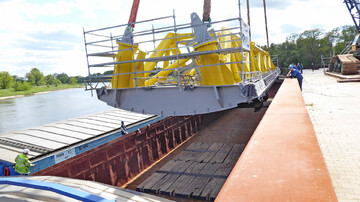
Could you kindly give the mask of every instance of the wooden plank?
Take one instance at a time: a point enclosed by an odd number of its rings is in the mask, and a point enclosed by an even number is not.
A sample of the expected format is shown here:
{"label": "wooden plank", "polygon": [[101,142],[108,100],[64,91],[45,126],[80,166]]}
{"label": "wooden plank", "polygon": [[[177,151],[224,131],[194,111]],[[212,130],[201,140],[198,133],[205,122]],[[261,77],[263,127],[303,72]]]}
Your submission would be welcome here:
{"label": "wooden plank", "polygon": [[[195,177],[189,185],[181,194],[190,196],[195,198],[199,198],[202,192],[206,185],[210,180],[210,178],[204,177]],[[209,175],[213,175],[216,171],[219,166],[219,164],[206,163],[206,164],[201,170],[199,173],[200,174]]]}
{"label": "wooden plank", "polygon": [[234,163],[222,164],[220,164],[215,173],[215,175],[220,176],[228,176],[230,173],[233,167],[236,163],[235,161]]}
{"label": "wooden plank", "polygon": [[206,163],[210,161],[214,156],[217,153],[214,151],[220,151],[218,150],[222,147],[223,143],[214,143],[206,150],[209,152],[205,152],[196,159],[195,161],[199,162],[203,162]]}
{"label": "wooden plank", "polygon": [[153,174],[139,185],[138,185],[136,189],[137,191],[148,192],[152,191],[152,189],[151,188],[159,181],[166,176],[166,174],[160,173],[153,173]]}
{"label": "wooden plank", "polygon": [[223,144],[221,148],[220,147],[219,151],[224,152],[225,152],[229,153],[235,145],[238,145],[236,144]]}
{"label": "wooden plank", "polygon": [[178,195],[182,195],[192,197],[196,196],[195,197],[195,198],[199,196],[207,183],[210,181],[210,178],[199,177],[195,177],[189,184],[186,188],[187,189],[183,190],[180,194],[179,192]]}
{"label": "wooden plank", "polygon": [[231,164],[235,165],[236,162],[240,156],[245,147],[245,144],[235,144],[234,146],[227,157],[226,158],[223,163],[226,164]]}
{"label": "wooden plank", "polygon": [[172,194],[166,191],[180,176],[179,174],[167,174],[164,178],[159,181],[159,182],[151,189],[157,193],[163,194],[165,195],[169,195]]}
{"label": "wooden plank", "polygon": [[231,153],[240,153],[241,154],[245,148],[246,146],[246,144],[235,144],[231,151]]}
{"label": "wooden plank", "polygon": [[206,150],[213,151],[219,151],[220,149],[223,145],[223,143],[215,143],[211,144],[211,146]]}
{"label": "wooden plank", "polygon": [[[140,184],[137,188],[137,190],[147,192],[152,192],[157,193],[157,187],[155,187],[160,181],[162,182],[168,179],[169,178],[168,174],[164,173],[155,173],[150,176],[150,177]],[[170,161],[160,168],[160,170],[165,171],[169,171],[176,170],[179,168],[175,168],[182,164],[182,163],[183,162],[179,161],[170,160]],[[160,184],[158,187],[159,187],[162,185]],[[167,177],[166,178],[166,179],[163,178]]]}
{"label": "wooden plank", "polygon": [[220,165],[221,164],[211,163],[207,163],[204,167],[199,173],[202,174],[207,175],[211,175],[215,174],[216,171]]}
{"label": "wooden plank", "polygon": [[188,198],[191,196],[185,193],[183,193],[185,189],[189,186],[189,182],[190,183],[196,178],[193,176],[182,175],[164,192],[168,195],[171,195],[177,197],[184,197]]}
{"label": "wooden plank", "polygon": [[178,155],[174,157],[174,160],[183,161],[185,161],[187,157],[188,159],[189,155],[193,154],[192,153],[191,151],[181,151],[179,155],[178,153]]}
{"label": "wooden plank", "polygon": [[201,172],[206,165],[206,163],[203,163],[195,162],[185,170],[185,173],[192,173],[197,174]]}
{"label": "wooden plank", "polygon": [[199,197],[200,199],[205,200],[209,200],[214,201],[219,192],[226,180],[227,179],[219,178],[212,178],[206,185]]}
{"label": "wooden plank", "polygon": [[219,163],[219,164],[223,163],[226,158],[234,145],[235,144],[223,144],[221,148],[219,150],[209,162],[212,163]]}
{"label": "wooden plank", "polygon": [[171,160],[169,161],[158,170],[162,171],[171,171],[177,166],[183,162],[180,161]]}
{"label": "wooden plank", "polygon": [[190,149],[191,150],[206,150],[213,144],[211,143],[202,142],[200,143],[195,143],[191,144],[187,149],[186,147],[186,150]]}
{"label": "wooden plank", "polygon": [[[190,197],[187,195],[182,194],[182,193],[189,185],[195,177],[196,176],[182,175],[166,190],[166,194],[169,195],[184,197]],[[185,173],[187,173],[196,174],[200,172],[206,164],[204,163],[193,162],[185,171]]]}
{"label": "wooden plank", "polygon": [[[198,144],[191,147],[192,150],[200,150],[198,151],[207,150],[211,145],[211,143],[200,143],[202,144]],[[189,156],[184,160],[187,161],[194,161],[200,157],[203,153],[204,152],[192,151]]]}
{"label": "wooden plank", "polygon": [[[138,186],[136,190],[147,192],[159,192],[161,189],[164,193],[171,185],[180,175],[174,175],[170,176],[170,174],[162,173],[155,173],[152,175]],[[185,160],[189,155],[193,153],[193,152],[182,151],[175,159],[176,160],[171,160],[161,167],[158,171],[176,171],[183,170],[184,171],[193,163],[189,161],[187,162],[179,160],[179,159],[183,159]],[[188,149],[189,148],[196,149],[201,149],[207,146],[200,143],[196,143],[189,145]]]}
{"label": "wooden plank", "polygon": [[[180,177],[180,174],[168,174],[163,178],[151,189],[156,191],[156,193],[165,194],[169,194],[169,193],[165,191]],[[178,165],[174,166],[172,170],[170,171],[177,172],[184,172],[193,162],[175,161],[177,164]]]}

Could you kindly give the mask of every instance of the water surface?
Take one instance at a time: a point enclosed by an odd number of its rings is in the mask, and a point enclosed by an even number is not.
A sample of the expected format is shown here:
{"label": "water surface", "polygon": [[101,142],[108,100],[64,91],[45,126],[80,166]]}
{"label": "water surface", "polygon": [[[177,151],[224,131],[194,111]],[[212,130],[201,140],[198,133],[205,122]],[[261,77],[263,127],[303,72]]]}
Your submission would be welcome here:
{"label": "water surface", "polygon": [[78,117],[113,109],[103,102],[98,100],[95,95],[91,97],[91,91],[86,91],[82,88],[74,88],[65,90],[55,91],[44,94],[23,97],[0,100],[0,134],[37,126],[50,123]]}

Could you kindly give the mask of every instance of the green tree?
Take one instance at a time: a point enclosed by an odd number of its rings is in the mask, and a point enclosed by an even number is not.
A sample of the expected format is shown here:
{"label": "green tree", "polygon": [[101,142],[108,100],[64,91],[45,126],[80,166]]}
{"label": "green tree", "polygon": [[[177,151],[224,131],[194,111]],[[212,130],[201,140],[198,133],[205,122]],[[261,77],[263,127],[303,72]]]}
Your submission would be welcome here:
{"label": "green tree", "polygon": [[61,85],[61,81],[59,79],[55,79],[53,84],[55,85],[56,88],[60,83]]}
{"label": "green tree", "polygon": [[304,65],[305,66],[310,66],[312,62],[313,64],[320,63],[318,60],[319,60],[322,53],[321,54],[320,48],[321,48],[320,37],[322,35],[322,31],[318,29],[314,29],[305,31],[301,34],[300,34],[296,41],[296,45],[297,45],[296,49],[295,49],[298,54],[296,60],[294,63],[300,62],[301,61]]}
{"label": "green tree", "polygon": [[24,82],[25,80],[25,78],[17,76],[18,75],[13,75],[14,81],[15,83],[15,81],[19,81]]}
{"label": "green tree", "polygon": [[[301,63],[304,65],[304,68],[309,68],[312,62],[316,65],[320,65],[320,59],[321,55],[327,55],[327,57],[331,53],[339,54],[345,47],[346,42],[353,41],[354,37],[358,35],[355,26],[343,26],[334,29],[324,34],[323,30],[317,29],[307,30],[301,33],[292,34],[287,37],[285,42],[278,44],[270,44],[270,55],[279,55],[279,67],[282,68],[283,72],[287,71],[288,64],[294,63],[292,64]],[[265,45],[261,47],[264,51],[267,49]]]}
{"label": "green tree", "polygon": [[61,83],[66,84],[64,83],[68,83],[69,79],[68,75],[65,73],[60,73],[62,74],[58,74],[54,77],[57,79],[61,81]]}
{"label": "green tree", "polygon": [[12,86],[14,78],[7,72],[5,71],[1,72],[0,73],[0,88],[3,89],[10,88]]}
{"label": "green tree", "polygon": [[102,74],[105,75],[112,75],[113,74],[113,70],[109,70],[107,71],[106,71]]}
{"label": "green tree", "polygon": [[70,76],[69,81],[68,83],[72,85],[74,85],[78,82],[77,81],[75,77],[71,77]]}
{"label": "green tree", "polygon": [[45,77],[44,76],[40,78],[40,79],[36,84],[37,86],[46,85]]}
{"label": "green tree", "polygon": [[48,75],[47,75],[45,79],[46,84],[49,85],[53,85],[55,80],[55,79],[54,75],[50,75],[52,74]]}
{"label": "green tree", "polygon": [[75,76],[75,78],[78,82],[79,83],[84,83],[85,79],[85,77],[79,76]]}
{"label": "green tree", "polygon": [[45,82],[45,78],[42,72],[40,72],[40,70],[36,68],[32,68],[29,73],[26,74],[27,81],[33,85],[37,85],[38,86],[47,84]]}

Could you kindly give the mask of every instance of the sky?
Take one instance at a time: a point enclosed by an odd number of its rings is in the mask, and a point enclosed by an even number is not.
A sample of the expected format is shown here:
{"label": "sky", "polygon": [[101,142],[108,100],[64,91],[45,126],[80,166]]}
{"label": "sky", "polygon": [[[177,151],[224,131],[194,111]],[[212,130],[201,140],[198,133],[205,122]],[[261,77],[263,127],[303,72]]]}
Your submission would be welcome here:
{"label": "sky", "polygon": [[[22,77],[34,67],[38,68],[45,75],[64,72],[70,76],[80,75],[85,77],[88,73],[84,44],[83,29],[88,30],[127,23],[132,5],[132,0],[10,0],[0,0],[0,71],[7,71],[12,75],[17,75]],[[293,33],[301,33],[306,30],[317,28],[328,31],[340,26],[353,24],[345,5],[342,0],[266,0],[269,37],[270,43],[280,43],[285,41],[287,36]],[[136,21],[172,15],[174,8],[177,24],[190,23],[190,14],[195,11],[202,17],[203,0],[141,0]],[[250,0],[250,14],[252,41],[259,45],[265,45],[266,41],[263,0]],[[212,0],[211,9],[211,20],[215,21],[237,17],[239,13],[238,0]],[[241,17],[247,22],[246,0],[241,0]],[[135,27],[135,31],[140,28]]]}

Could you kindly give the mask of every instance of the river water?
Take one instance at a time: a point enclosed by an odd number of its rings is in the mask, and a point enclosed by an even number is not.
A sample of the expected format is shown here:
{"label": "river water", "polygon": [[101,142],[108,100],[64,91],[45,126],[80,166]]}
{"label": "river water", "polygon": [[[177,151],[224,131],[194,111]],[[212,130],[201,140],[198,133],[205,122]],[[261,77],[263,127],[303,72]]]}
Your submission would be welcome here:
{"label": "river water", "polygon": [[0,134],[2,134],[28,128],[50,123],[78,117],[113,109],[103,102],[98,100],[96,96],[96,92],[93,92],[95,97],[91,97],[91,91],[86,91],[82,88],[75,88],[71,89],[49,92],[49,93],[23,97],[0,100]]}

